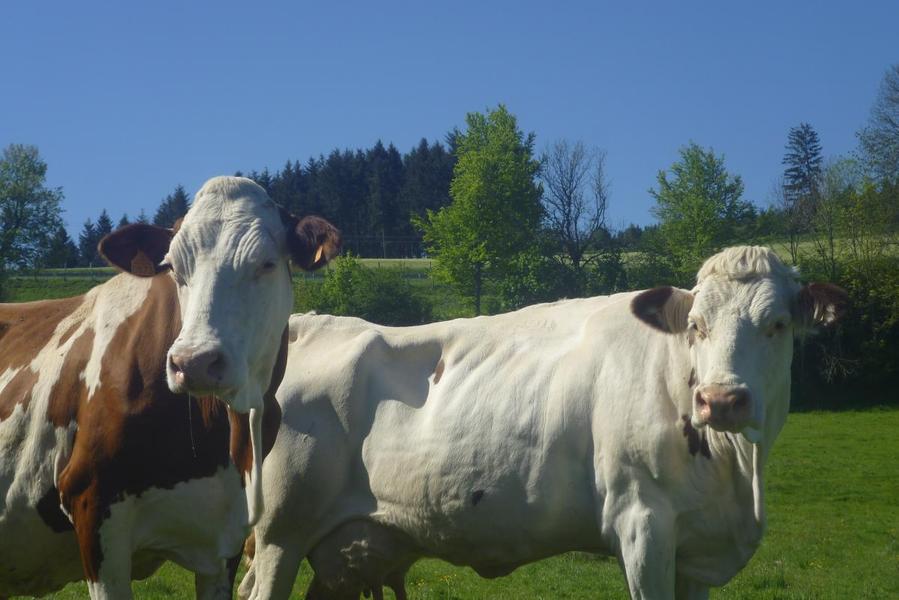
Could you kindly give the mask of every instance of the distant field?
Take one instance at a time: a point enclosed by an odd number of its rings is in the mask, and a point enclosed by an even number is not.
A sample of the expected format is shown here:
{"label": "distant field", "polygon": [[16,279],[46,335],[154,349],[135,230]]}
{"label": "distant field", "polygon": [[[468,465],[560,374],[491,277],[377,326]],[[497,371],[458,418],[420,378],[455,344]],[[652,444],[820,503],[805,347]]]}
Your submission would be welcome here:
{"label": "distant field", "polygon": [[[110,267],[98,267],[96,268],[44,269],[32,274],[9,277],[6,289],[6,302],[22,302],[45,299],[61,298],[84,293],[92,287],[105,281],[115,275],[116,270]],[[358,259],[365,266],[371,268],[397,269],[405,271],[408,278],[416,280],[428,279],[428,272],[432,265],[431,259]],[[329,267],[325,268],[319,271],[308,273],[295,269],[294,280],[321,280]]]}
{"label": "distant field", "polygon": [[[874,599],[899,598],[899,443],[895,434],[899,429],[899,409],[878,409],[858,412],[792,414],[774,450],[767,472],[768,533],[752,562],[728,586],[712,591],[712,599]],[[513,599],[547,599],[628,598],[624,582],[615,560],[579,553],[571,553],[523,567],[507,577],[485,581],[469,569],[455,567],[438,560],[422,560],[410,572],[407,585],[412,600]],[[136,599],[193,598],[193,577],[184,570],[169,564],[148,580],[134,583]],[[304,563],[290,598],[301,599],[310,578],[310,568]],[[86,598],[85,584],[72,584],[51,598]]]}

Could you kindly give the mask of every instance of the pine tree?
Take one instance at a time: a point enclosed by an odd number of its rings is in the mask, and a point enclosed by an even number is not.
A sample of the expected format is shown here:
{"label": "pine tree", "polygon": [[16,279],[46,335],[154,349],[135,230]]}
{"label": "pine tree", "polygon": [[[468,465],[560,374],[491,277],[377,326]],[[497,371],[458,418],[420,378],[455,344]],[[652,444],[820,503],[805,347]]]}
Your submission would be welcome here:
{"label": "pine tree", "polygon": [[46,253],[43,262],[46,267],[55,268],[64,268],[76,266],[78,263],[78,249],[66,230],[64,226],[60,225],[51,239]]}
{"label": "pine tree", "polygon": [[128,216],[126,212],[125,214],[123,214],[118,223],[117,228],[120,228],[126,226],[130,224],[130,221]]}
{"label": "pine tree", "polygon": [[161,203],[153,219],[153,224],[162,227],[171,228],[175,222],[186,214],[189,208],[189,198],[182,185],[178,184],[173,193],[168,195]]}
{"label": "pine tree", "polygon": [[143,208],[141,208],[140,212],[137,217],[135,222],[145,224],[149,223],[149,220],[147,215]]}
{"label": "pine tree", "polygon": [[100,239],[97,235],[97,229],[93,222],[89,219],[87,219],[79,236],[79,261],[81,266],[99,266],[103,263],[97,253],[97,245]]}
{"label": "pine tree", "polygon": [[785,156],[781,162],[786,166],[783,177],[783,189],[779,192],[787,220],[786,227],[790,242],[791,257],[794,262],[798,259],[799,236],[808,231],[815,212],[819,192],[818,188],[822,170],[821,146],[817,132],[806,122],[789,130]]}
{"label": "pine tree", "polygon": [[789,201],[794,204],[813,199],[817,191],[818,180],[821,174],[822,162],[821,146],[817,132],[807,123],[803,123],[790,129],[786,149],[786,153],[782,161],[786,168],[784,172],[784,188]]}
{"label": "pine tree", "polygon": [[112,221],[105,209],[103,209],[96,223],[96,233],[98,241],[113,231],[113,227]]}

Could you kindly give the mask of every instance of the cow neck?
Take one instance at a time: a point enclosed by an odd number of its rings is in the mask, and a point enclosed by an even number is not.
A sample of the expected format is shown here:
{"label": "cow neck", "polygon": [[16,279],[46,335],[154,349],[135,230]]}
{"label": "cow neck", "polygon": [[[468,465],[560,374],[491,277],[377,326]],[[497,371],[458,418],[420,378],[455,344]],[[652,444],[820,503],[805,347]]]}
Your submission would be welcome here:
{"label": "cow neck", "polygon": [[756,528],[745,530],[747,541],[756,545],[760,540],[766,524],[764,489],[764,481],[765,467],[770,450],[785,421],[785,411],[769,411],[766,417],[762,440],[755,444],[748,441],[743,435],[726,432],[719,432],[707,427],[713,461],[716,455],[729,454],[735,462],[740,483],[738,490],[741,494],[751,495],[751,503],[752,521]]}
{"label": "cow neck", "polygon": [[254,412],[258,409],[252,409],[250,414],[236,412],[229,408],[228,413],[231,428],[230,441],[230,455],[240,474],[246,489],[251,524],[255,523],[262,509],[261,468],[262,461],[272,448],[281,422],[281,410],[275,396],[286,369],[289,332],[289,327],[285,326],[281,338],[279,352],[273,368],[269,384],[263,398],[262,415]]}

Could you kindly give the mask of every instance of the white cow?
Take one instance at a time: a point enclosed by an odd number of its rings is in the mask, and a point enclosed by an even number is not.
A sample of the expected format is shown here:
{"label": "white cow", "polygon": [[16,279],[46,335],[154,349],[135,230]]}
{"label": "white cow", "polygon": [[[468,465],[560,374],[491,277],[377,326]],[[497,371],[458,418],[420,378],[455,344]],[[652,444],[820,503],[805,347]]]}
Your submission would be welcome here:
{"label": "white cow", "polygon": [[513,313],[404,328],[382,327],[353,318],[295,314],[291,319],[288,365],[278,396],[284,417],[275,446],[263,467],[267,508],[256,528],[256,558],[240,592],[253,598],[286,598],[301,560],[308,555],[317,576],[309,597],[345,598],[399,576],[419,556],[434,556],[494,578],[523,564],[573,549],[618,556],[633,598],[707,598],[709,587],[725,584],[747,563],[760,542],[765,525],[762,469],[788,412],[793,335],[836,319],[846,295],[833,285],[798,285],[795,272],[764,247],[735,247],[714,256],[700,269],[693,291],[670,288],[537,305]]}

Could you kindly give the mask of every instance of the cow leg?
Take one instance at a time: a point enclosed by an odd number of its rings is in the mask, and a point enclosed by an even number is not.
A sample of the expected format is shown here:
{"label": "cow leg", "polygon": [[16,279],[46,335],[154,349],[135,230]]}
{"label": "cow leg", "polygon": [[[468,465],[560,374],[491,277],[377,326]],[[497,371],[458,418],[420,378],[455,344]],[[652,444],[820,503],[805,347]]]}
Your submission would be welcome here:
{"label": "cow leg", "polygon": [[385,584],[393,590],[396,600],[407,600],[407,597],[405,587],[405,577],[409,567],[407,566],[389,573],[385,579]]}
{"label": "cow leg", "polygon": [[258,535],[256,551],[252,567],[254,571],[250,600],[285,599],[289,597],[301,563],[308,550],[295,543],[280,544],[266,543],[261,543]]}
{"label": "cow leg", "polygon": [[619,558],[624,569],[631,596],[634,600],[661,599],[673,600],[675,587],[675,550],[674,521],[666,507],[635,502],[620,515],[616,527],[619,543]]}
{"label": "cow leg", "polygon": [[675,596],[676,600],[708,600],[709,596],[709,587],[693,579],[677,574],[676,581]]}
{"label": "cow leg", "polygon": [[251,596],[255,583],[255,560],[250,563],[246,572],[238,588],[237,596],[238,600],[248,600]]}
{"label": "cow leg", "polygon": [[197,600],[230,600],[232,593],[234,577],[236,574],[236,566],[239,562],[241,554],[223,563],[222,569],[218,572],[213,574],[207,574],[195,573],[195,591]]}
{"label": "cow leg", "polygon": [[131,528],[130,523],[132,515],[128,502],[118,504],[111,507],[106,518],[101,520],[99,516],[100,510],[95,501],[96,495],[84,494],[73,501],[72,515],[91,600],[126,600],[132,598],[131,582],[132,566]]}

